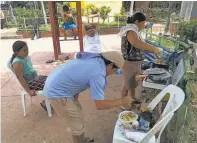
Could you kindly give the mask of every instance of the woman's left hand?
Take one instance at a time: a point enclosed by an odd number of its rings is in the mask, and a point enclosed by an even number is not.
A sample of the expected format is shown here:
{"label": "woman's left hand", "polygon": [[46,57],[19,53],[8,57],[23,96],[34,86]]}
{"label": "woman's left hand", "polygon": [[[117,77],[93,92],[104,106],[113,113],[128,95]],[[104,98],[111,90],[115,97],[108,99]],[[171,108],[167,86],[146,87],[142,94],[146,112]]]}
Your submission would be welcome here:
{"label": "woman's left hand", "polygon": [[156,56],[160,51],[160,49],[158,48],[154,48],[153,52]]}
{"label": "woman's left hand", "polygon": [[149,75],[137,75],[136,74],[135,79],[138,83],[139,84],[141,85],[142,84],[142,80],[148,76]]}

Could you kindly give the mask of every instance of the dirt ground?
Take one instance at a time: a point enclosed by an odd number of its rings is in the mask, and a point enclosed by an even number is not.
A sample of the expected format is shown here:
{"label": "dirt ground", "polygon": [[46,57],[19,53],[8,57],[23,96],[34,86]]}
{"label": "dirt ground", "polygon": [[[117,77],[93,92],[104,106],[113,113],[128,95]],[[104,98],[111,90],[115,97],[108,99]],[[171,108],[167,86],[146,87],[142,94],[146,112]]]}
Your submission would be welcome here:
{"label": "dirt ground", "polygon": [[[21,100],[20,91],[19,86],[8,70],[4,70],[1,74],[1,123],[2,143],[71,143],[69,135],[66,131],[66,125],[64,121],[55,114],[50,118],[48,117],[47,113],[41,108],[40,103],[43,99],[43,97],[33,97],[33,101],[31,105],[29,96],[26,98],[27,110],[27,115],[25,118],[23,115]],[[86,122],[85,133],[86,136],[94,136],[97,143],[111,143],[112,141],[113,131],[120,109],[116,108],[101,111],[97,110],[94,104],[89,95],[89,91],[85,90],[80,96],[79,100],[82,105],[83,109],[83,114]],[[51,57],[52,59],[53,53],[51,52],[39,52],[32,55],[32,60],[39,74],[43,75],[47,75],[58,65],[54,64],[48,64],[44,63]],[[122,78],[121,75],[114,75],[109,77],[109,85],[105,95],[106,99],[111,99],[120,98],[120,91]]]}

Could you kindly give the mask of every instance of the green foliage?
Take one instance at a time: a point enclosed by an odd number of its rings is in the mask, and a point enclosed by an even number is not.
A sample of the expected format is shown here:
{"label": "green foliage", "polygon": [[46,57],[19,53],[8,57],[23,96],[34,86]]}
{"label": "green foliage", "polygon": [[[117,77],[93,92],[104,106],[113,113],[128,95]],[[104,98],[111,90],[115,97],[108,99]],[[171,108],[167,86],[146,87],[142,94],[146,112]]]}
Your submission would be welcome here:
{"label": "green foliage", "polygon": [[115,13],[114,16],[114,21],[116,22],[120,21],[118,22],[126,22],[127,16],[128,15],[125,11],[123,7],[122,6],[119,13]]}
{"label": "green foliage", "polygon": [[43,17],[43,13],[42,10],[36,9],[28,9],[20,8],[16,8],[12,11],[14,11],[16,17],[19,18],[26,18],[39,17]]}
{"label": "green foliage", "polygon": [[172,50],[174,50],[175,46],[174,42],[170,41],[171,40],[163,39],[159,40],[159,38],[154,36],[148,36],[147,39],[161,45],[162,46],[163,46]]}
{"label": "green foliage", "polygon": [[[112,22],[108,23],[100,23],[99,26],[101,28],[109,28],[107,27],[112,28],[117,28],[118,26],[118,22]],[[125,23],[119,23],[119,27],[125,26],[127,24]]]}
{"label": "green foliage", "polygon": [[180,35],[180,40],[187,43],[188,42],[187,40],[193,41],[193,42],[197,43],[197,19],[193,19],[187,22],[184,21],[179,23],[176,27],[176,34]]}
{"label": "green foliage", "polygon": [[162,21],[165,22],[166,17],[167,19],[168,12],[168,8],[151,8],[147,9],[147,12],[145,12],[148,17],[149,17],[150,14],[152,18],[151,19],[152,22],[158,22]]}
{"label": "green foliage", "polygon": [[[51,27],[48,23],[48,25],[43,24],[39,26],[39,31],[51,32],[49,31],[51,31]],[[26,30],[25,29],[24,27],[19,27],[18,30],[19,31],[33,31],[33,25],[30,25],[26,26]]]}
{"label": "green foliage", "polygon": [[86,6],[86,13],[85,11],[86,15],[94,14],[98,14],[100,10],[100,9],[93,4],[90,4]]}
{"label": "green foliage", "polygon": [[106,6],[102,6],[100,9],[100,16],[103,20],[103,24],[107,18],[109,13],[110,13],[112,9],[111,8]]}

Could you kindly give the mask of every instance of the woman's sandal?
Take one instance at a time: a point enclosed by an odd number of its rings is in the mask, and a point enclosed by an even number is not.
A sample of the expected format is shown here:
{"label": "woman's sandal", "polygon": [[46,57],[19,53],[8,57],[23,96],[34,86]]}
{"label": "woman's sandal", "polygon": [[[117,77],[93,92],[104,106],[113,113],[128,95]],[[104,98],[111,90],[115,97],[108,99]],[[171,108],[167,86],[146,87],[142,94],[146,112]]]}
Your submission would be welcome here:
{"label": "woman's sandal", "polygon": [[[46,104],[45,106],[45,101],[43,100],[40,104],[42,108],[46,111],[47,111]],[[54,111],[52,106],[50,104],[51,108],[52,113]]]}
{"label": "woman's sandal", "polygon": [[90,142],[94,143],[94,138],[86,137],[84,137],[84,142],[87,143],[92,143]]}
{"label": "woman's sandal", "polygon": [[45,63],[52,63],[56,61],[53,60],[49,60]]}

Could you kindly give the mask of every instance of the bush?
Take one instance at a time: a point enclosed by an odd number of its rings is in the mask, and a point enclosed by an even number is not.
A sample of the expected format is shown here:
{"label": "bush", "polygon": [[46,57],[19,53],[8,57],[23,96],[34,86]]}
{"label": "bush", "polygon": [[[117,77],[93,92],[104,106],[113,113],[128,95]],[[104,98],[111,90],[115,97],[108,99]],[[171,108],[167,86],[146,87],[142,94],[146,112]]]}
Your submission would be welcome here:
{"label": "bush", "polygon": [[106,6],[102,6],[100,10],[100,16],[103,20],[103,24],[107,18],[109,13],[111,12],[111,8]]}
{"label": "bush", "polygon": [[43,13],[42,10],[36,9],[32,9],[34,10],[30,9],[16,8],[12,11],[14,11],[16,17],[19,18],[26,18],[39,17],[43,17]]}
{"label": "bush", "polygon": [[90,4],[86,6],[86,15],[94,14],[98,14],[100,10],[100,9],[93,4]]}
{"label": "bush", "polygon": [[188,42],[187,40],[193,41],[193,42],[197,43],[197,19],[193,19],[188,22],[186,22],[184,21],[179,23],[176,27],[176,34],[180,35],[180,40],[187,43]]}
{"label": "bush", "polygon": [[148,9],[147,10],[146,14],[147,16],[151,15],[152,18],[151,19],[152,22],[158,22],[166,19],[168,14],[168,8],[161,8],[163,9],[159,8],[150,8]]}
{"label": "bush", "polygon": [[127,16],[128,15],[125,11],[123,7],[122,6],[119,13],[115,13],[114,16],[114,21],[116,22],[120,21],[118,22],[126,22]]}
{"label": "bush", "polygon": [[[39,31],[51,32],[49,31],[51,31],[51,27],[48,23],[48,25],[46,25],[43,24],[39,26]],[[26,30],[25,29],[25,27],[19,27],[18,30],[19,31],[24,31],[28,30],[26,31],[32,31],[33,33],[33,25],[30,25],[26,26]]]}

